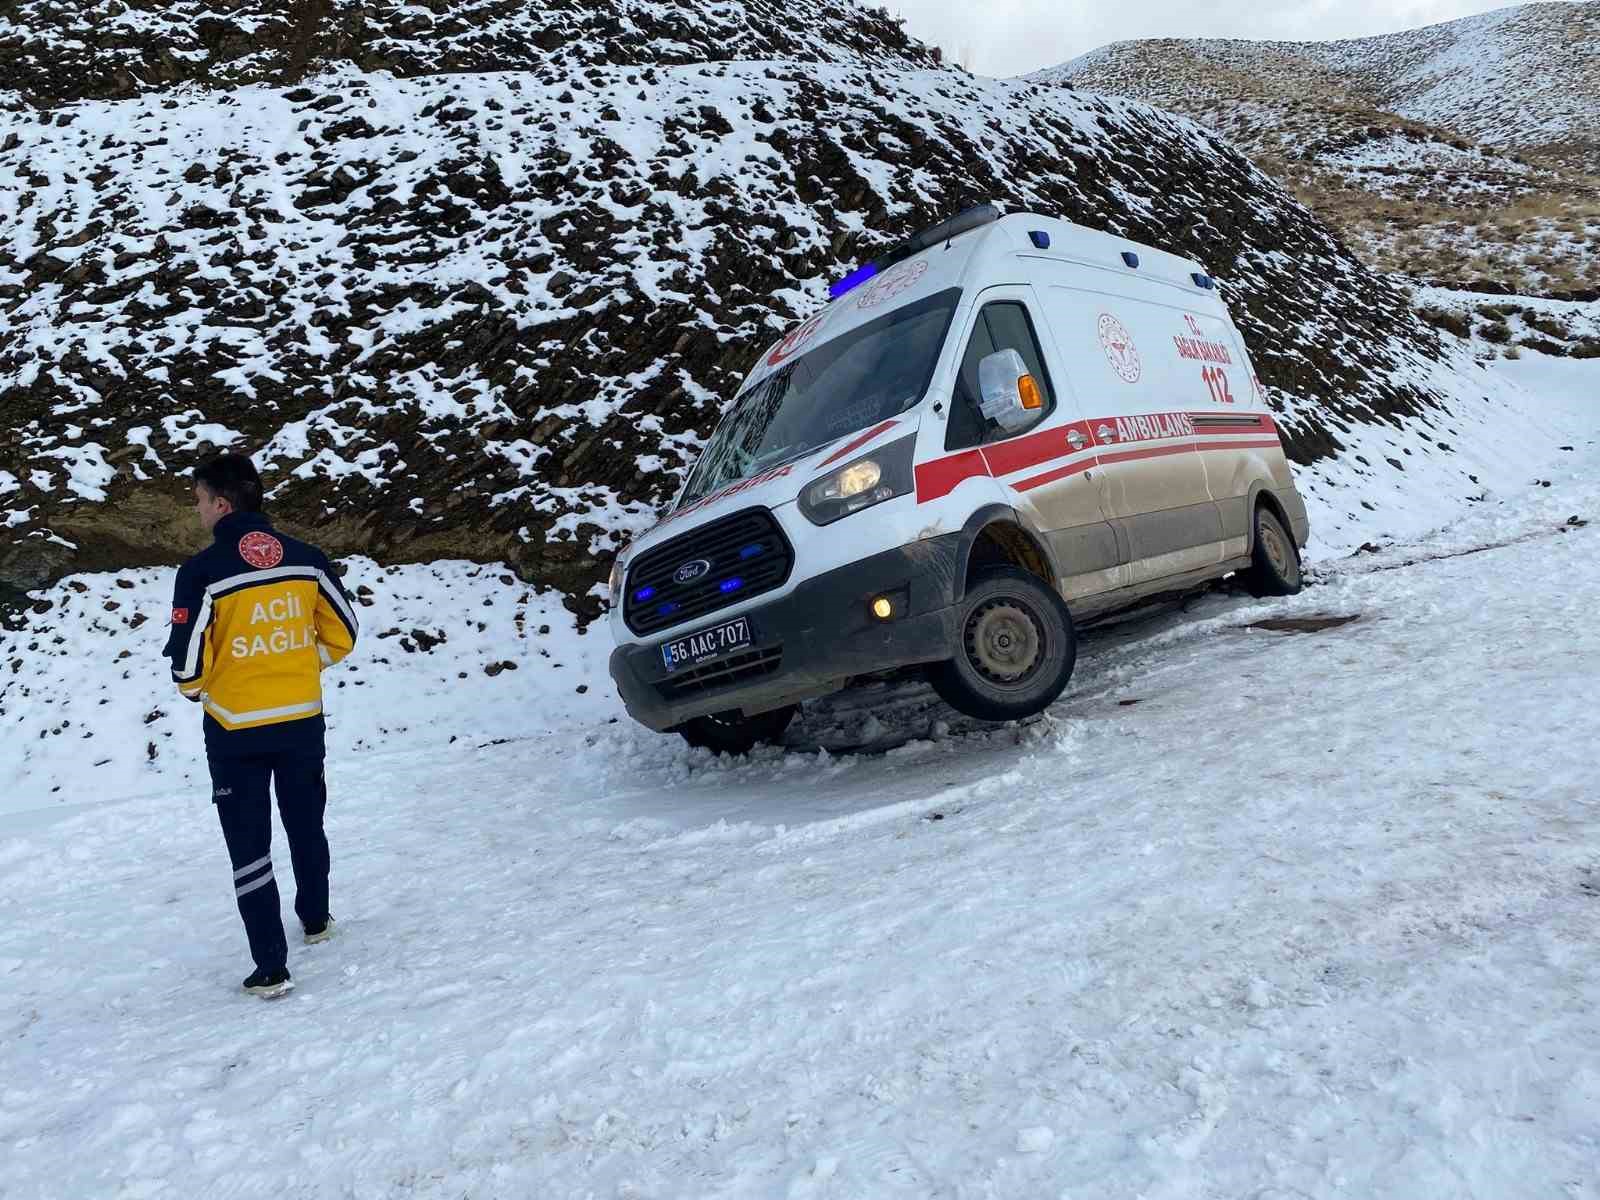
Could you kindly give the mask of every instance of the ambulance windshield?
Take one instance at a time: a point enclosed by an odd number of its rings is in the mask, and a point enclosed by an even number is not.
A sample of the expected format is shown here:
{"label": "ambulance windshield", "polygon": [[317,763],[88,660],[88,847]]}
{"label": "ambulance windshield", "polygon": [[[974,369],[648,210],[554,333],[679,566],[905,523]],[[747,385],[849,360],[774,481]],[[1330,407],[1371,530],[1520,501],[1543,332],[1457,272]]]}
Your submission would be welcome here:
{"label": "ambulance windshield", "polygon": [[921,400],[931,380],[961,290],[950,289],[899,308],[813,348],[750,387],[739,396],[717,428],[695,468],[680,503],[686,503],[910,409]]}

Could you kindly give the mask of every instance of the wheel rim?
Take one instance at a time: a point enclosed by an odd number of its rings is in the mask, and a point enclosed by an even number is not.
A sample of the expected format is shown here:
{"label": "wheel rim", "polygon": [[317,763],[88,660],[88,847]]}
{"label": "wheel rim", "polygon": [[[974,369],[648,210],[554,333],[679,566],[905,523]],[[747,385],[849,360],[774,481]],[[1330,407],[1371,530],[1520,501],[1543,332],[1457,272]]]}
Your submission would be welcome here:
{"label": "wheel rim", "polygon": [[979,606],[968,618],[965,633],[965,643],[968,661],[977,673],[989,682],[1010,686],[1024,682],[1038,670],[1043,659],[1044,637],[1042,627],[1032,611],[1013,598],[994,598]]}
{"label": "wheel rim", "polygon": [[1260,530],[1260,536],[1263,549],[1269,562],[1278,576],[1287,581],[1292,579],[1292,560],[1284,540],[1273,523],[1263,521]]}

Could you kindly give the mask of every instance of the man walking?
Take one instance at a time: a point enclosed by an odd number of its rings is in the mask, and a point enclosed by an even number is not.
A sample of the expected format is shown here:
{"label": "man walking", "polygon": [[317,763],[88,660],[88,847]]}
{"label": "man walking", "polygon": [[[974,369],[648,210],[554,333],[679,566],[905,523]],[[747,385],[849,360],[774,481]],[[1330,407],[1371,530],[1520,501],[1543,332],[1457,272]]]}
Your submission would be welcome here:
{"label": "man walking", "polygon": [[232,453],[214,457],[194,472],[195,507],[202,525],[213,535],[213,543],[178,570],[167,655],[180,693],[204,706],[204,731],[215,804],[231,860],[235,893],[256,969],[243,983],[245,991],[270,999],[292,989],[271,852],[272,830],[269,780],[275,789],[296,883],[295,908],[308,944],[324,941],[333,932],[328,907],[329,852],[323,828],[325,733],[319,672],[349,654],[359,632],[353,604],[323,551],[277,532],[262,513],[263,487],[250,458]]}

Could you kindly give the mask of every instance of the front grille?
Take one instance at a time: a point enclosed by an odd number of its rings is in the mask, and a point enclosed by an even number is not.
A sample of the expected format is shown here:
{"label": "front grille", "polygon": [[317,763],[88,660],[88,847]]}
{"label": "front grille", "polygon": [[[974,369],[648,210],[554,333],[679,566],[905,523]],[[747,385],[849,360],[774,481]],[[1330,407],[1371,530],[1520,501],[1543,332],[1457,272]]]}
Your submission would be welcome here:
{"label": "front grille", "polygon": [[[623,613],[626,626],[638,636],[695,619],[781,586],[790,575],[794,553],[772,514],[765,508],[751,508],[688,532],[640,555],[628,569]],[[702,561],[709,567],[690,581],[678,582],[674,577],[684,566]]]}
{"label": "front grille", "polygon": [[782,651],[776,648],[748,651],[732,657],[673,675],[656,685],[664,700],[673,701],[695,693],[706,692],[775,673],[781,665]]}

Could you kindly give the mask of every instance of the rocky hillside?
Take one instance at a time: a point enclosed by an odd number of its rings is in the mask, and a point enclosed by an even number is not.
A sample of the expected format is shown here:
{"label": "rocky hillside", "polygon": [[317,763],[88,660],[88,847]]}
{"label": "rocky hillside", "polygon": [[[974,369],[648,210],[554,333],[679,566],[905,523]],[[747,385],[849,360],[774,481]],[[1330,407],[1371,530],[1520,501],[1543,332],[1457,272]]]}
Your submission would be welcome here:
{"label": "rocky hillside", "polygon": [[1514,292],[1571,293],[1600,287],[1600,2],[1530,4],[1394,35],[1320,43],[1219,40],[1149,40],[1113,44],[1035,77],[1136,98],[1183,113],[1226,134],[1380,268],[1436,279],[1493,285]]}
{"label": "rocky hillside", "polygon": [[895,67],[937,66],[939,53],[908,38],[887,13],[860,9],[846,0],[817,0],[797,7],[764,0],[709,6],[678,0],[629,0],[608,4],[560,0],[532,5],[524,0],[427,0],[411,3],[340,0],[11,0],[0,5],[0,53],[7,63],[7,84],[35,103],[46,105],[87,98],[125,98],[187,81],[224,88],[249,83],[291,84],[334,64],[404,76],[504,70],[535,70],[550,78],[588,66],[681,65],[728,59],[829,63],[853,62]]}
{"label": "rocky hillside", "polygon": [[1443,404],[1472,392],[1443,336],[1279,187],[1215,134],[1148,106],[1031,81],[983,81],[943,67],[881,14],[830,3],[723,3],[712,20],[678,3],[240,4],[121,5],[102,28],[103,4],[12,3],[0,27],[0,191],[0,339],[0,586],[21,590],[74,570],[170,563],[196,544],[181,474],[218,445],[250,450],[273,474],[272,511],[340,553],[365,552],[387,562],[457,557],[510,562],[525,579],[558,587],[589,613],[619,541],[653,520],[749,361],[784,326],[822,304],[828,279],[907,233],[980,199],[1032,207],[1197,257],[1220,279],[1301,462],[1334,454],[1352,430],[1450,423]]}

